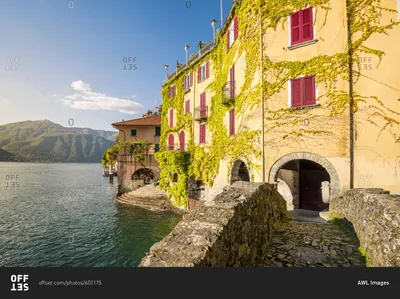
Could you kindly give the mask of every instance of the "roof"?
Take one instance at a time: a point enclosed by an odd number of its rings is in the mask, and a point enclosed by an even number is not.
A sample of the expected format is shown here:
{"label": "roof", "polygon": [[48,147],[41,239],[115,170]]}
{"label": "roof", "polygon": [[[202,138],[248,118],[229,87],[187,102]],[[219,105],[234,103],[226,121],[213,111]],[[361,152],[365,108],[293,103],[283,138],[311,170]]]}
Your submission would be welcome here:
{"label": "roof", "polygon": [[153,116],[141,118],[129,120],[115,123],[112,124],[112,126],[122,126],[126,125],[145,126],[160,126],[161,124],[161,115],[156,115],[154,116]]}

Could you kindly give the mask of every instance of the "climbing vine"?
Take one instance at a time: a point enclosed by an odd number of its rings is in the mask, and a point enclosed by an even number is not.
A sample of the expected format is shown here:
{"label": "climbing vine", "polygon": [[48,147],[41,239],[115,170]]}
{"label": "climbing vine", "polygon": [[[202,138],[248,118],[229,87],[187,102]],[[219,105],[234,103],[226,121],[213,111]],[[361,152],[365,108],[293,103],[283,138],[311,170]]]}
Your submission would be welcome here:
{"label": "climbing vine", "polygon": [[[265,106],[265,144],[272,149],[295,142],[323,136],[331,136],[335,134],[327,124],[339,121],[346,122],[345,113],[349,108],[352,100],[354,112],[364,109],[375,109],[367,119],[372,123],[378,124],[372,119],[377,117],[385,121],[383,129],[399,123],[394,116],[400,116],[398,112],[385,107],[377,97],[355,93],[351,99],[345,82],[349,81],[349,67],[350,57],[354,62],[356,82],[361,74],[359,59],[364,53],[374,55],[381,60],[384,56],[384,52],[367,46],[368,39],[375,34],[385,34],[400,23],[392,20],[387,24],[381,25],[381,13],[394,11],[381,7],[381,0],[348,0],[347,13],[351,24],[350,29],[353,38],[344,50],[331,55],[322,54],[303,61],[277,61],[268,55],[267,45],[261,50],[260,36],[276,31],[279,25],[284,29],[291,14],[308,6],[315,7],[315,21],[322,16],[323,20],[318,30],[326,26],[329,13],[332,9],[330,0],[295,0],[291,1],[273,0],[241,0],[233,7],[226,23],[229,23],[237,15],[239,22],[239,37],[227,52],[225,34],[218,35],[214,49],[182,72],[176,75],[165,83],[162,90],[162,128],[161,145],[165,148],[168,135],[172,133],[176,136],[181,130],[185,130],[187,142],[188,157],[183,159],[187,166],[178,169],[174,163],[177,152],[172,150],[155,155],[160,163],[162,181],[160,185],[181,204],[186,205],[187,193],[187,179],[192,176],[197,180],[201,180],[211,187],[218,172],[221,159],[228,161],[228,174],[235,160],[242,159],[254,170],[261,167],[251,161],[258,161],[261,155],[260,138],[260,130],[250,130],[242,125],[234,136],[229,136],[227,127],[223,124],[226,113],[234,107],[236,117],[243,116],[244,120],[257,117],[263,93]],[[189,72],[196,74],[197,69],[203,62],[211,60],[211,73],[215,76],[206,88],[210,112],[209,116],[206,120],[207,131],[212,135],[211,143],[205,146],[197,144],[192,136],[194,119],[192,114],[184,114],[184,92],[182,87],[184,76]],[[317,100],[321,102],[317,113],[312,113],[307,109],[280,108],[279,101],[288,101],[280,98],[280,93],[286,89],[288,81],[301,76],[315,75],[316,83],[324,87],[325,94],[320,94]],[[241,57],[245,57],[244,80],[233,103],[223,103],[223,87],[228,80],[229,70]],[[175,108],[176,122],[174,128],[169,128],[167,113],[170,108]],[[168,88],[173,85],[177,86],[177,95],[168,99]],[[173,174],[179,171],[180,175],[177,185],[172,184]],[[314,125],[304,126],[305,121]],[[338,130],[347,130],[345,125]],[[259,80],[260,72],[263,80]]]}

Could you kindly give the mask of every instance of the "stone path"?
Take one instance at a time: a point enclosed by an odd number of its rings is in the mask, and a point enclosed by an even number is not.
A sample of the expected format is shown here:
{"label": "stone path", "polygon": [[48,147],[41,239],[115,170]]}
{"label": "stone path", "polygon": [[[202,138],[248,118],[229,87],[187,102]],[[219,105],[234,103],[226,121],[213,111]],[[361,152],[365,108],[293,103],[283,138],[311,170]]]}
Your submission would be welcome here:
{"label": "stone path", "polygon": [[130,192],[122,194],[121,196],[117,198],[117,202],[138,206],[144,208],[151,210],[157,211],[166,210],[170,208],[170,203],[168,199],[167,194],[163,191],[151,184],[149,184]]}
{"label": "stone path", "polygon": [[337,224],[329,223],[315,223],[303,222],[291,220],[283,224],[278,231],[276,231],[269,249],[263,261],[260,262],[260,266],[269,267],[365,267],[365,262],[358,249],[357,240],[353,237]]}

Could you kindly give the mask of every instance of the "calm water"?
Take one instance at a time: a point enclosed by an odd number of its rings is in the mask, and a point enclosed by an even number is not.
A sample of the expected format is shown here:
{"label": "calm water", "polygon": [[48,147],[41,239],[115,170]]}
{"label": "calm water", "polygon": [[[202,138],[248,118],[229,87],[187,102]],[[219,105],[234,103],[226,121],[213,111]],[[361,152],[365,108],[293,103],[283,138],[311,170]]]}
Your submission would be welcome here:
{"label": "calm water", "polygon": [[122,267],[137,266],[144,255],[154,243],[160,240],[170,232],[180,219],[178,215],[168,212],[152,212],[135,207],[119,205],[114,202],[116,186],[109,183],[107,178],[101,177],[101,164],[47,164],[25,163],[2,163],[0,165],[0,266],[11,266],[32,267],[43,266]]}

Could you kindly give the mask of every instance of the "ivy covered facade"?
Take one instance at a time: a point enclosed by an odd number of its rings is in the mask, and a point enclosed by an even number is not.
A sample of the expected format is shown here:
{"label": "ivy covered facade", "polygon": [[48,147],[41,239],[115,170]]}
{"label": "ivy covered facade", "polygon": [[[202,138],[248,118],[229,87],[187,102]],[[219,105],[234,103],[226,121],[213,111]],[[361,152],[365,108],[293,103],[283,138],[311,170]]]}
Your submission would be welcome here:
{"label": "ivy covered facade", "polygon": [[302,186],[316,186],[322,182],[311,182],[310,178],[316,173],[329,183],[329,196],[335,196],[352,187],[380,187],[400,193],[400,149],[399,145],[400,103],[400,88],[396,88],[400,73],[392,64],[397,61],[400,47],[396,41],[400,37],[395,0],[304,0],[292,1],[270,0],[243,0],[235,2],[218,37],[167,79],[162,88],[162,135],[160,140],[162,151],[155,154],[160,166],[160,187],[167,191],[176,205],[187,208],[193,189],[203,190],[200,199],[207,199],[235,180],[261,181],[278,184],[278,189],[288,202],[288,207],[320,209],[328,207],[323,204],[301,202],[301,197],[311,196]]}

